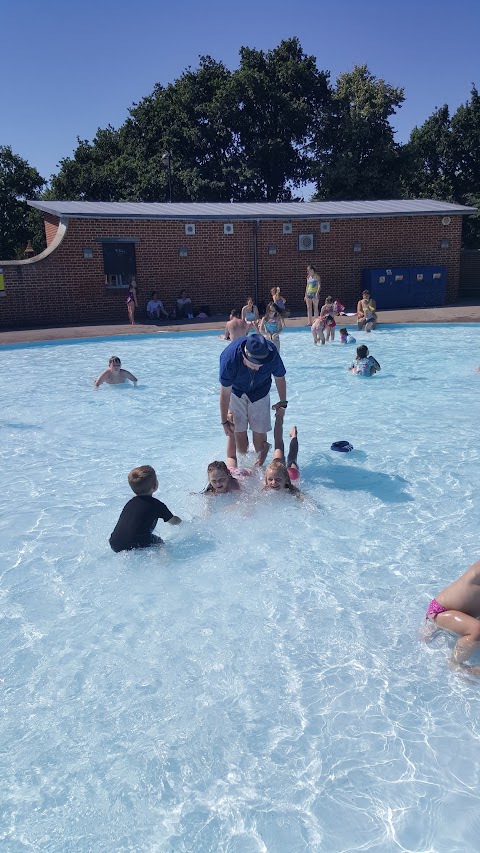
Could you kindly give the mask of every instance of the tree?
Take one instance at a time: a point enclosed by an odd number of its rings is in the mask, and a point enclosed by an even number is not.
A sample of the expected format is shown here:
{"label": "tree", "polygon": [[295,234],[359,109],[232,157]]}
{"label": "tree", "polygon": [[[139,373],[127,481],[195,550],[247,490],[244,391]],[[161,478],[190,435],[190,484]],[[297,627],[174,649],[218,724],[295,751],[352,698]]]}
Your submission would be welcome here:
{"label": "tree", "polygon": [[[451,118],[447,104],[435,111],[420,128],[414,128],[406,148],[408,165],[403,176],[406,195],[429,197],[478,207],[480,199],[480,97],[476,87],[472,86],[470,100],[460,106]],[[470,248],[480,248],[480,217],[476,215],[464,218],[463,235],[463,245]]]}
{"label": "tree", "polygon": [[451,148],[451,124],[448,105],[445,105],[435,111],[420,128],[415,127],[412,132],[408,143],[404,148],[405,157],[404,164],[404,177],[405,195],[412,197],[436,198],[453,201],[455,176]]}
{"label": "tree", "polygon": [[394,131],[388,120],[404,102],[403,90],[371,75],[366,65],[354,67],[353,71],[339,75],[333,95],[333,107],[325,128],[321,128],[315,144],[317,161],[313,171],[317,187],[315,199],[348,199],[395,198],[401,194],[400,175],[400,147],[394,142]]}
{"label": "tree", "polygon": [[231,87],[235,100],[234,123],[237,182],[234,198],[247,201],[279,201],[292,199],[292,190],[311,179],[311,150],[315,133],[319,136],[331,102],[328,74],[317,69],[315,58],[304,53],[296,37],[281,42],[277,48],[268,52],[242,47],[240,51],[240,68],[233,74]]}
{"label": "tree", "polygon": [[279,200],[291,197],[291,189],[309,180],[311,149],[314,128],[317,135],[329,98],[328,75],[317,70],[314,57],[305,56],[297,39],[289,39],[267,54],[247,48],[241,48],[239,70],[232,72],[209,56],[201,56],[197,70],[188,69],[172,84],[155,86],[153,92],[129,110],[129,116],[118,132],[112,128],[99,129],[92,143],[81,139],[72,158],[64,158],[51,184],[57,198],[119,201],[124,200],[165,201],[168,197],[168,179],[161,155],[172,152],[172,194],[175,201]]}
{"label": "tree", "polygon": [[26,160],[14,154],[10,146],[0,146],[0,259],[11,259],[22,257],[27,242],[31,235],[29,212],[27,206],[23,203],[25,199],[35,199],[46,181],[40,176],[36,169],[30,166]]}

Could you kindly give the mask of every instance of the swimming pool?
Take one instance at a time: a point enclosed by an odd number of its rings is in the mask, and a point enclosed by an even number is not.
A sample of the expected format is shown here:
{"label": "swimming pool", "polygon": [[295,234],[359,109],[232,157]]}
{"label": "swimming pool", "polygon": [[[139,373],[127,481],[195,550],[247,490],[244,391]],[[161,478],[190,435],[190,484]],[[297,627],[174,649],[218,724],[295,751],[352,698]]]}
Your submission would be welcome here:
{"label": "swimming pool", "polygon": [[[213,334],[175,335],[2,348],[4,406],[1,414],[2,510],[0,523],[2,684],[0,839],[7,853],[85,851],[227,851],[231,853],[314,851],[449,851],[478,851],[479,683],[448,672],[449,639],[442,635],[427,647],[416,639],[429,599],[478,558],[478,508],[480,504],[479,401],[479,325],[384,327],[356,341],[367,342],[383,371],[367,381],[345,371],[356,349],[338,344],[313,348],[309,331],[290,331],[282,336],[289,404],[284,426],[298,425],[304,503],[286,496],[262,494],[258,482],[249,483],[245,498],[202,498],[207,462],[224,456],[224,438],[218,415],[218,357],[224,344]],[[126,477],[130,468],[146,462],[156,467],[161,485],[157,495],[185,522],[176,529],[158,522],[166,549],[116,555],[107,542],[123,504],[131,497]],[[113,353],[139,378],[139,387],[91,387]],[[353,454],[331,453],[332,441],[351,440]]]}

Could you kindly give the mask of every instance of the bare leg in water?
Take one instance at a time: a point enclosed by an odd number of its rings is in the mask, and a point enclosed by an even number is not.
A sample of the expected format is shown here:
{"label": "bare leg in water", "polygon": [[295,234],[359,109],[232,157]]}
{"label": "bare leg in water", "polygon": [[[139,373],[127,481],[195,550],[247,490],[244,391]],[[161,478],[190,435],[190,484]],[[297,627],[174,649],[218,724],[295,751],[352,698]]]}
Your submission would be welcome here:
{"label": "bare leg in water", "polygon": [[[274,429],[274,439],[275,445],[273,458],[279,460],[285,464],[283,433],[283,425],[285,409],[278,409],[276,413]],[[287,469],[292,468],[299,470],[297,462],[298,452],[298,434],[297,427],[293,426],[290,432],[290,442],[288,455],[286,463]]]}

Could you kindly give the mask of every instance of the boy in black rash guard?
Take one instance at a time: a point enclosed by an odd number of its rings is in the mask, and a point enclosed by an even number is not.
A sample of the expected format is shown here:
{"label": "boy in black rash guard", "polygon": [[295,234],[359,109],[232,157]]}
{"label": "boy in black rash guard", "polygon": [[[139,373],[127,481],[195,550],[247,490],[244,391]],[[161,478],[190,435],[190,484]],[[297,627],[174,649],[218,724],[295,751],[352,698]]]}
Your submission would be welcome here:
{"label": "boy in black rash guard", "polygon": [[153,493],[158,490],[158,481],[154,468],[148,465],[134,468],[128,475],[128,482],[136,496],[125,505],[109,541],[112,549],[117,552],[139,548],[143,548],[163,543],[162,539],[154,534],[153,531],[159,518],[174,525],[181,523],[181,519],[170,512],[166,505],[153,497]]}

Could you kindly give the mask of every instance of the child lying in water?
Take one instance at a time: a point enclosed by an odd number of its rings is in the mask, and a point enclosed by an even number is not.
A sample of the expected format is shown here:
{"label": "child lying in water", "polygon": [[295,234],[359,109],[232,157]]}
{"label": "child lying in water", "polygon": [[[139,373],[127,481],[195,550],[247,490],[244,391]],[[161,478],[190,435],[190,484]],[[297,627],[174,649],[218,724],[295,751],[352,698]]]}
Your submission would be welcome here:
{"label": "child lying in water", "polygon": [[[222,461],[215,461],[209,464],[207,470],[208,484],[204,491],[205,494],[225,494],[231,492],[240,490],[240,485],[239,480],[252,473],[250,469],[238,467],[236,452],[236,443],[234,433],[228,433],[226,443],[226,463]],[[262,466],[265,460],[271,445],[266,441],[263,448],[258,455],[255,464],[257,466]],[[233,418],[232,413],[228,412],[227,418],[233,424]]]}
{"label": "child lying in water", "polygon": [[451,632],[459,636],[452,652],[451,661],[453,668],[466,668],[476,676],[480,676],[480,667],[464,666],[465,662],[480,648],[480,575],[480,560],[468,569],[466,573],[437,595],[430,603],[425,617],[438,627]]}
{"label": "child lying in water", "polygon": [[285,409],[278,409],[276,413],[274,429],[275,450],[273,460],[266,468],[264,490],[282,490],[286,489],[297,496],[301,495],[299,490],[292,482],[300,479],[300,473],[297,462],[298,448],[297,428],[294,426],[290,433],[291,440],[287,460],[285,464],[283,433],[283,422]]}

